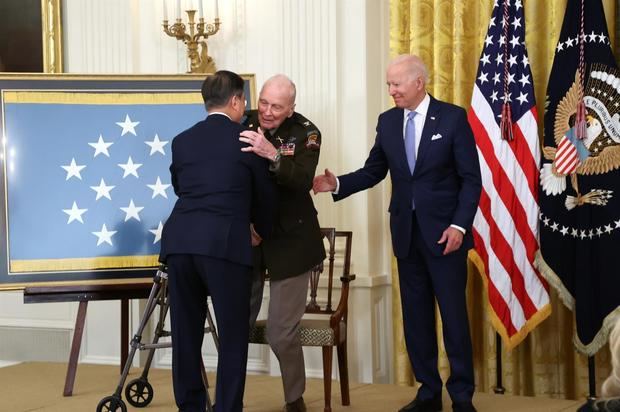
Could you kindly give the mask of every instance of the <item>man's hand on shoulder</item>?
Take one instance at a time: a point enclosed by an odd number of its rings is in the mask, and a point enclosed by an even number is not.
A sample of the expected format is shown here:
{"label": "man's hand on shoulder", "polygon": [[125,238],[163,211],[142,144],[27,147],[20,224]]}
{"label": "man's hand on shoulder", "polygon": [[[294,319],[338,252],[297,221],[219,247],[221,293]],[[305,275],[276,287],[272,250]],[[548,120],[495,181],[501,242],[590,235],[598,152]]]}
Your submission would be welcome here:
{"label": "man's hand on shoulder", "polygon": [[336,190],[337,184],[335,175],[328,170],[330,169],[325,169],[325,174],[315,176],[313,180],[313,190],[314,194],[322,192],[332,192]]}
{"label": "man's hand on shoulder", "polygon": [[267,159],[273,162],[277,154],[277,150],[270,141],[266,139],[261,128],[258,128],[258,132],[247,130],[241,132],[239,140],[250,145],[241,149],[243,152],[252,152],[259,156]]}
{"label": "man's hand on shoulder", "polygon": [[446,255],[459,249],[462,244],[464,234],[460,231],[453,227],[449,227],[444,230],[441,237],[437,243],[440,244],[446,243],[446,246],[442,255]]}

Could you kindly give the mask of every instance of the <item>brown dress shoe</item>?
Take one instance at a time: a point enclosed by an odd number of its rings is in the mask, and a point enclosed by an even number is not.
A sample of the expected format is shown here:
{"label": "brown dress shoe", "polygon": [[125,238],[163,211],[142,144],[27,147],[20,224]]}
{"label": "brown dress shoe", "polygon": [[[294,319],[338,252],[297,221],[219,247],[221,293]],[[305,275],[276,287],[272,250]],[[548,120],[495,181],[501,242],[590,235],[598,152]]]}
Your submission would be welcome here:
{"label": "brown dress shoe", "polygon": [[284,412],[306,412],[306,408],[305,403],[302,396],[296,400],[295,401],[290,403],[286,403],[285,407],[284,408]]}

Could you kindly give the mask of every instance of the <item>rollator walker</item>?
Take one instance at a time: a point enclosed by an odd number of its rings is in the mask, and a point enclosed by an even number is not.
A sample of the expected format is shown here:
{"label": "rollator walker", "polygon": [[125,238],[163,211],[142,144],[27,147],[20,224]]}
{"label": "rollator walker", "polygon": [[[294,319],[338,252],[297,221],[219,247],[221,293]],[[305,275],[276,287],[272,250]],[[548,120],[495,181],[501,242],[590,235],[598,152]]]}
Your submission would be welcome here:
{"label": "rollator walker", "polygon": [[[160,337],[171,337],[170,331],[164,330],[165,321],[169,308],[167,288],[168,276],[166,272],[167,268],[161,263],[153,279],[153,283],[143,316],[140,321],[138,329],[130,342],[131,349],[123,369],[118,386],[113,394],[102,399],[97,406],[97,412],[127,412],[127,407],[122,398],[122,391],[135,355],[137,350],[148,350],[149,352],[144,369],[140,377],[132,380],[125,386],[125,396],[128,403],[137,408],[148,407],[154,396],[153,386],[148,382],[148,375],[154,355],[156,349],[173,347],[171,341],[159,343]],[[142,334],[148,322],[155,311],[159,304],[159,316],[152,343],[142,343]],[[206,316],[207,322],[204,332],[212,335],[217,350],[219,351],[219,341],[213,319],[210,311],[207,306]],[[202,364],[202,375],[206,390],[207,412],[213,412],[213,405],[209,393],[209,386],[207,374]]]}

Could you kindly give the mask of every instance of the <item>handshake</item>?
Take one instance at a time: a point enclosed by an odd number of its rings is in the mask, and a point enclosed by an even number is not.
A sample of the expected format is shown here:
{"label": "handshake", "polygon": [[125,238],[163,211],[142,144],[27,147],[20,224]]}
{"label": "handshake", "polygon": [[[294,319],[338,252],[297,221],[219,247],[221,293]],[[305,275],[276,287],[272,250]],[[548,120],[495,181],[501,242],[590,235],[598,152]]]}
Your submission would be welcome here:
{"label": "handshake", "polygon": [[314,194],[325,192],[334,192],[337,187],[337,181],[336,176],[332,173],[326,168],[324,174],[315,176],[313,180],[313,185],[312,189]]}

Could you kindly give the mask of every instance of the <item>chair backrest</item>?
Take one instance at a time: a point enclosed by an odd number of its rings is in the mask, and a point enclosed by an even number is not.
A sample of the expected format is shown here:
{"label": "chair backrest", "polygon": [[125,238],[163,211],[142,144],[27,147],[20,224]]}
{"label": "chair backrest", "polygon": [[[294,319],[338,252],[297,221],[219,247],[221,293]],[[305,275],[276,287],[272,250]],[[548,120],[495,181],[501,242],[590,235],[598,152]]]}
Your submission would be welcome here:
{"label": "chair backrest", "polygon": [[[344,281],[350,274],[352,233],[351,231],[338,231],[334,228],[321,228],[321,233],[327,244],[326,253],[326,259],[311,270],[310,281],[309,287],[310,291],[309,301],[306,307],[306,313],[319,314],[332,314],[336,311],[332,304],[332,299],[334,283],[334,276],[336,269],[340,273],[339,280]],[[322,274],[327,274],[327,296],[324,308],[317,301],[317,294],[319,287],[319,281]],[[342,257],[342,266],[335,264],[337,254]],[[344,249],[340,249],[343,245]]]}

